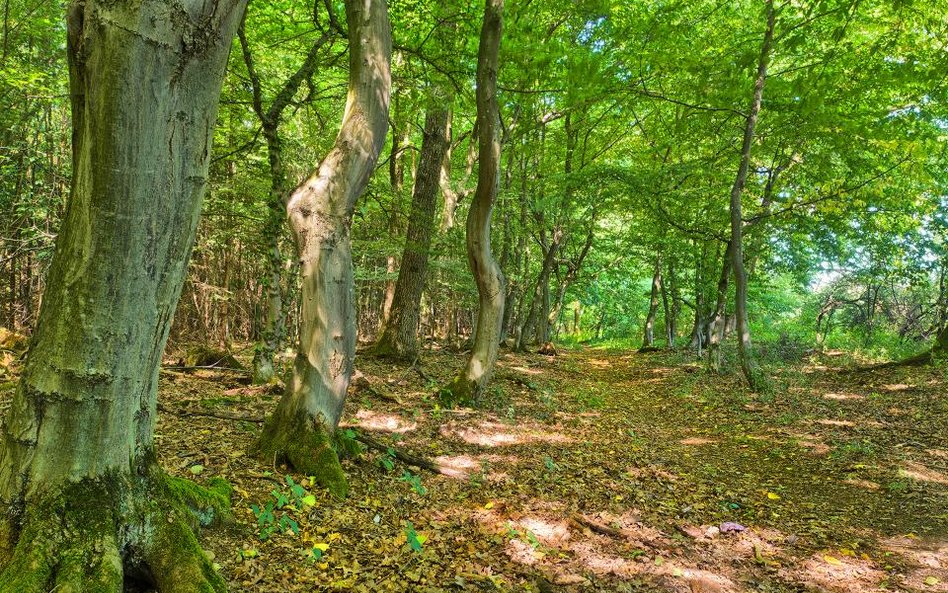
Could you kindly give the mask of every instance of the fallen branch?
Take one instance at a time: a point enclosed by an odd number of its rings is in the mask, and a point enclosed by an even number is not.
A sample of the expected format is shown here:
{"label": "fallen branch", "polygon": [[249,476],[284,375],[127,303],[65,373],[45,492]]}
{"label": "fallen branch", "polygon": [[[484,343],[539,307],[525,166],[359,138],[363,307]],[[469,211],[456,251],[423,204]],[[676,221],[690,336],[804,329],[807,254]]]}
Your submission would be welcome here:
{"label": "fallen branch", "polygon": [[246,369],[208,365],[188,366],[180,366],[176,365],[174,366],[164,366],[160,368],[164,371],[183,371],[206,370],[220,371],[237,373],[241,374],[250,375],[251,371]]}
{"label": "fallen branch", "polygon": [[643,535],[630,533],[623,530],[617,529],[591,519],[579,513],[573,513],[570,517],[571,521],[596,533],[620,539],[628,540],[630,538],[636,539],[646,545],[656,549],[667,550],[668,546],[661,542]]}
{"label": "fallen branch", "polygon": [[361,391],[365,391],[378,398],[395,403],[403,406],[403,402],[395,395],[389,392],[383,388],[381,389],[373,385],[363,373],[356,371],[351,380],[352,394],[356,394]]}
{"label": "fallen branch", "polygon": [[158,403],[157,408],[160,411],[173,414],[180,416],[196,416],[209,417],[227,420],[244,421],[256,423],[262,423],[266,421],[263,417],[251,416],[237,413],[224,411],[214,411],[184,408],[177,408]]}
{"label": "fallen branch", "polygon": [[358,433],[353,439],[364,444],[371,449],[390,454],[404,463],[436,473],[448,475],[446,471],[439,465],[427,459],[409,454],[399,450],[364,434]]}
{"label": "fallen branch", "polygon": [[426,374],[416,362],[411,368],[419,375],[421,379],[427,383],[431,383],[435,382]]}
{"label": "fallen branch", "polygon": [[625,539],[627,536],[623,531],[611,527],[588,518],[583,515],[578,513],[573,513],[570,518],[573,522],[577,523],[579,526],[587,528],[596,533],[607,536]]}

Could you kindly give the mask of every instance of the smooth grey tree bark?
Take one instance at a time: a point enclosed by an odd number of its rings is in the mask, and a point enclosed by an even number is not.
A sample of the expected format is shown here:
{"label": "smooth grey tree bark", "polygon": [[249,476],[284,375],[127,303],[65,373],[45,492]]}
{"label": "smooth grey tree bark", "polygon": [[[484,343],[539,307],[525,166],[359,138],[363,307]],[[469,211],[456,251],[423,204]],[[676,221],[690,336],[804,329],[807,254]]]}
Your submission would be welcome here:
{"label": "smooth grey tree bark", "polygon": [[375,347],[376,354],[382,356],[409,362],[413,361],[418,355],[417,337],[422,293],[424,288],[428,264],[428,257],[434,231],[442,164],[449,145],[448,130],[448,108],[444,106],[444,97],[436,97],[426,116],[420,159],[416,174],[406,240],[394,292],[390,314],[380,338]]}
{"label": "smooth grey tree bark", "polygon": [[500,42],[502,37],[504,0],[486,0],[484,17],[481,31],[476,79],[477,84],[476,93],[478,140],[478,183],[467,219],[466,238],[468,261],[478,288],[479,304],[473,347],[465,367],[457,378],[442,390],[442,398],[450,404],[477,401],[492,375],[499,350],[505,302],[505,281],[502,271],[492,255],[490,239],[490,221],[500,182],[500,153],[501,149],[499,111],[497,96],[497,78]]}
{"label": "smooth grey tree bark", "polygon": [[337,497],[345,497],[349,489],[331,440],[341,417],[353,368],[356,340],[353,275],[350,230],[355,203],[363,192],[376,165],[387,134],[391,81],[391,29],[385,0],[345,0],[350,48],[348,101],[335,145],[309,178],[292,191],[287,208],[300,262],[302,283],[301,329],[292,377],[274,414],[267,421],[257,449],[265,459],[285,460],[304,474],[313,476]]}
{"label": "smooth grey tree bark", "polygon": [[159,364],[185,275],[205,190],[220,89],[232,39],[244,9],[244,0],[123,2],[88,0],[71,2],[67,17],[69,68],[73,123],[73,175],[71,191],[28,359],[0,435],[0,501],[10,509],[0,520],[0,593],[45,593],[52,590],[121,593],[124,578],[145,580],[162,593],[222,592],[226,587],[199,548],[194,532],[198,522],[187,506],[227,508],[229,491],[225,483],[214,494],[187,482],[168,478],[156,464],[153,446]]}

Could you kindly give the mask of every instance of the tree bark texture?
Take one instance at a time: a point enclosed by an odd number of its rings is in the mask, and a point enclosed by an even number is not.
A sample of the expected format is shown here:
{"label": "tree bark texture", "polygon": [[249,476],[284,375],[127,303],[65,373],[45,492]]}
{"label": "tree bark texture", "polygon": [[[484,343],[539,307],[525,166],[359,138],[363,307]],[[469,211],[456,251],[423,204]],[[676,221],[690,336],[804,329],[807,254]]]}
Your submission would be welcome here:
{"label": "tree bark texture", "polygon": [[424,288],[430,248],[434,231],[442,164],[449,145],[448,130],[448,111],[446,107],[433,105],[427,112],[420,159],[414,185],[409,223],[397,281],[395,285],[391,312],[376,348],[378,354],[409,362],[416,358],[418,353],[417,338],[422,293]]}
{"label": "tree bark texture", "polygon": [[0,437],[0,501],[18,510],[0,519],[0,592],[35,593],[58,591],[122,592],[124,576],[146,579],[161,592],[224,591],[224,585],[198,547],[184,504],[213,498],[226,507],[226,493],[216,498],[192,485],[167,478],[158,468],[152,452],[159,364],[185,275],[205,189],[220,90],[231,41],[244,8],[243,0],[114,2],[87,0],[70,4],[67,18],[70,82],[73,122],[73,174],[71,195],[60,233],[30,353]]}

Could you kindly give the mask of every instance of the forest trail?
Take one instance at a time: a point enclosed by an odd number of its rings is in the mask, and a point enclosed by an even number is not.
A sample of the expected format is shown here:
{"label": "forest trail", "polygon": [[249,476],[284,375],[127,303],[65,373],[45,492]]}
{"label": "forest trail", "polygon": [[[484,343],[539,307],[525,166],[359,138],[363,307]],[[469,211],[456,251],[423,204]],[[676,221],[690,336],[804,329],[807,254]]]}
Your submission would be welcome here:
{"label": "forest trail", "polygon": [[[158,428],[159,453],[166,469],[200,481],[220,474],[235,484],[235,526],[205,532],[204,539],[234,591],[667,591],[671,592],[786,591],[948,591],[948,515],[944,512],[948,483],[948,444],[945,429],[944,373],[935,369],[891,369],[858,373],[837,371],[833,355],[785,364],[769,395],[753,395],[742,388],[738,376],[711,377],[697,361],[680,354],[644,354],[588,348],[551,357],[505,353],[483,409],[441,410],[433,391],[462,365],[463,356],[444,352],[427,353],[420,371],[361,357],[356,364],[378,390],[399,398],[401,406],[361,390],[350,396],[343,425],[398,448],[437,461],[446,475],[432,474],[372,450],[344,464],[352,485],[350,499],[339,503],[295,474],[292,479],[315,497],[296,506],[282,467],[269,467],[244,454],[258,432],[257,423],[163,413]],[[277,395],[235,383],[231,376],[202,370],[194,375],[164,374],[160,402],[170,408],[261,417],[275,405]],[[291,502],[273,513],[273,526],[253,512],[283,494]],[[282,515],[298,524],[299,534],[287,522],[280,528]]]}

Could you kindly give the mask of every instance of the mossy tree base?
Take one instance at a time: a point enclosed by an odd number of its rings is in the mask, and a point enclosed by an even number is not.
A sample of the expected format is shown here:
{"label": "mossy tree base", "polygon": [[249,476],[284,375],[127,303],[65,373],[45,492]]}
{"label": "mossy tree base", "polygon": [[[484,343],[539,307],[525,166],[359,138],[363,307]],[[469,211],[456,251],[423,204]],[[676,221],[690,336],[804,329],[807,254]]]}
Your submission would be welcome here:
{"label": "mossy tree base", "polygon": [[411,364],[418,358],[416,349],[409,350],[402,347],[398,344],[396,339],[392,337],[387,331],[371,349],[368,353],[377,358],[394,362],[406,364]]}
{"label": "mossy tree base", "polygon": [[299,472],[315,478],[318,483],[339,499],[344,499],[348,493],[348,483],[335,448],[333,436],[322,422],[312,418],[303,411],[289,414],[280,409],[266,421],[261,437],[255,446],[255,452],[265,460],[276,463],[281,462],[287,463]]}
{"label": "mossy tree base", "polygon": [[0,529],[0,593],[122,593],[126,579],[147,582],[161,593],[224,593],[227,587],[198,544],[195,534],[197,527],[229,519],[230,486],[220,480],[206,489],[185,480],[168,477],[155,466],[142,475],[102,477],[69,484],[57,492],[31,498],[8,514]]}
{"label": "mossy tree base", "polygon": [[470,380],[463,376],[458,376],[451,383],[441,388],[439,395],[441,405],[448,408],[452,408],[456,406],[472,406],[476,404],[479,399],[482,390],[476,381]]}

